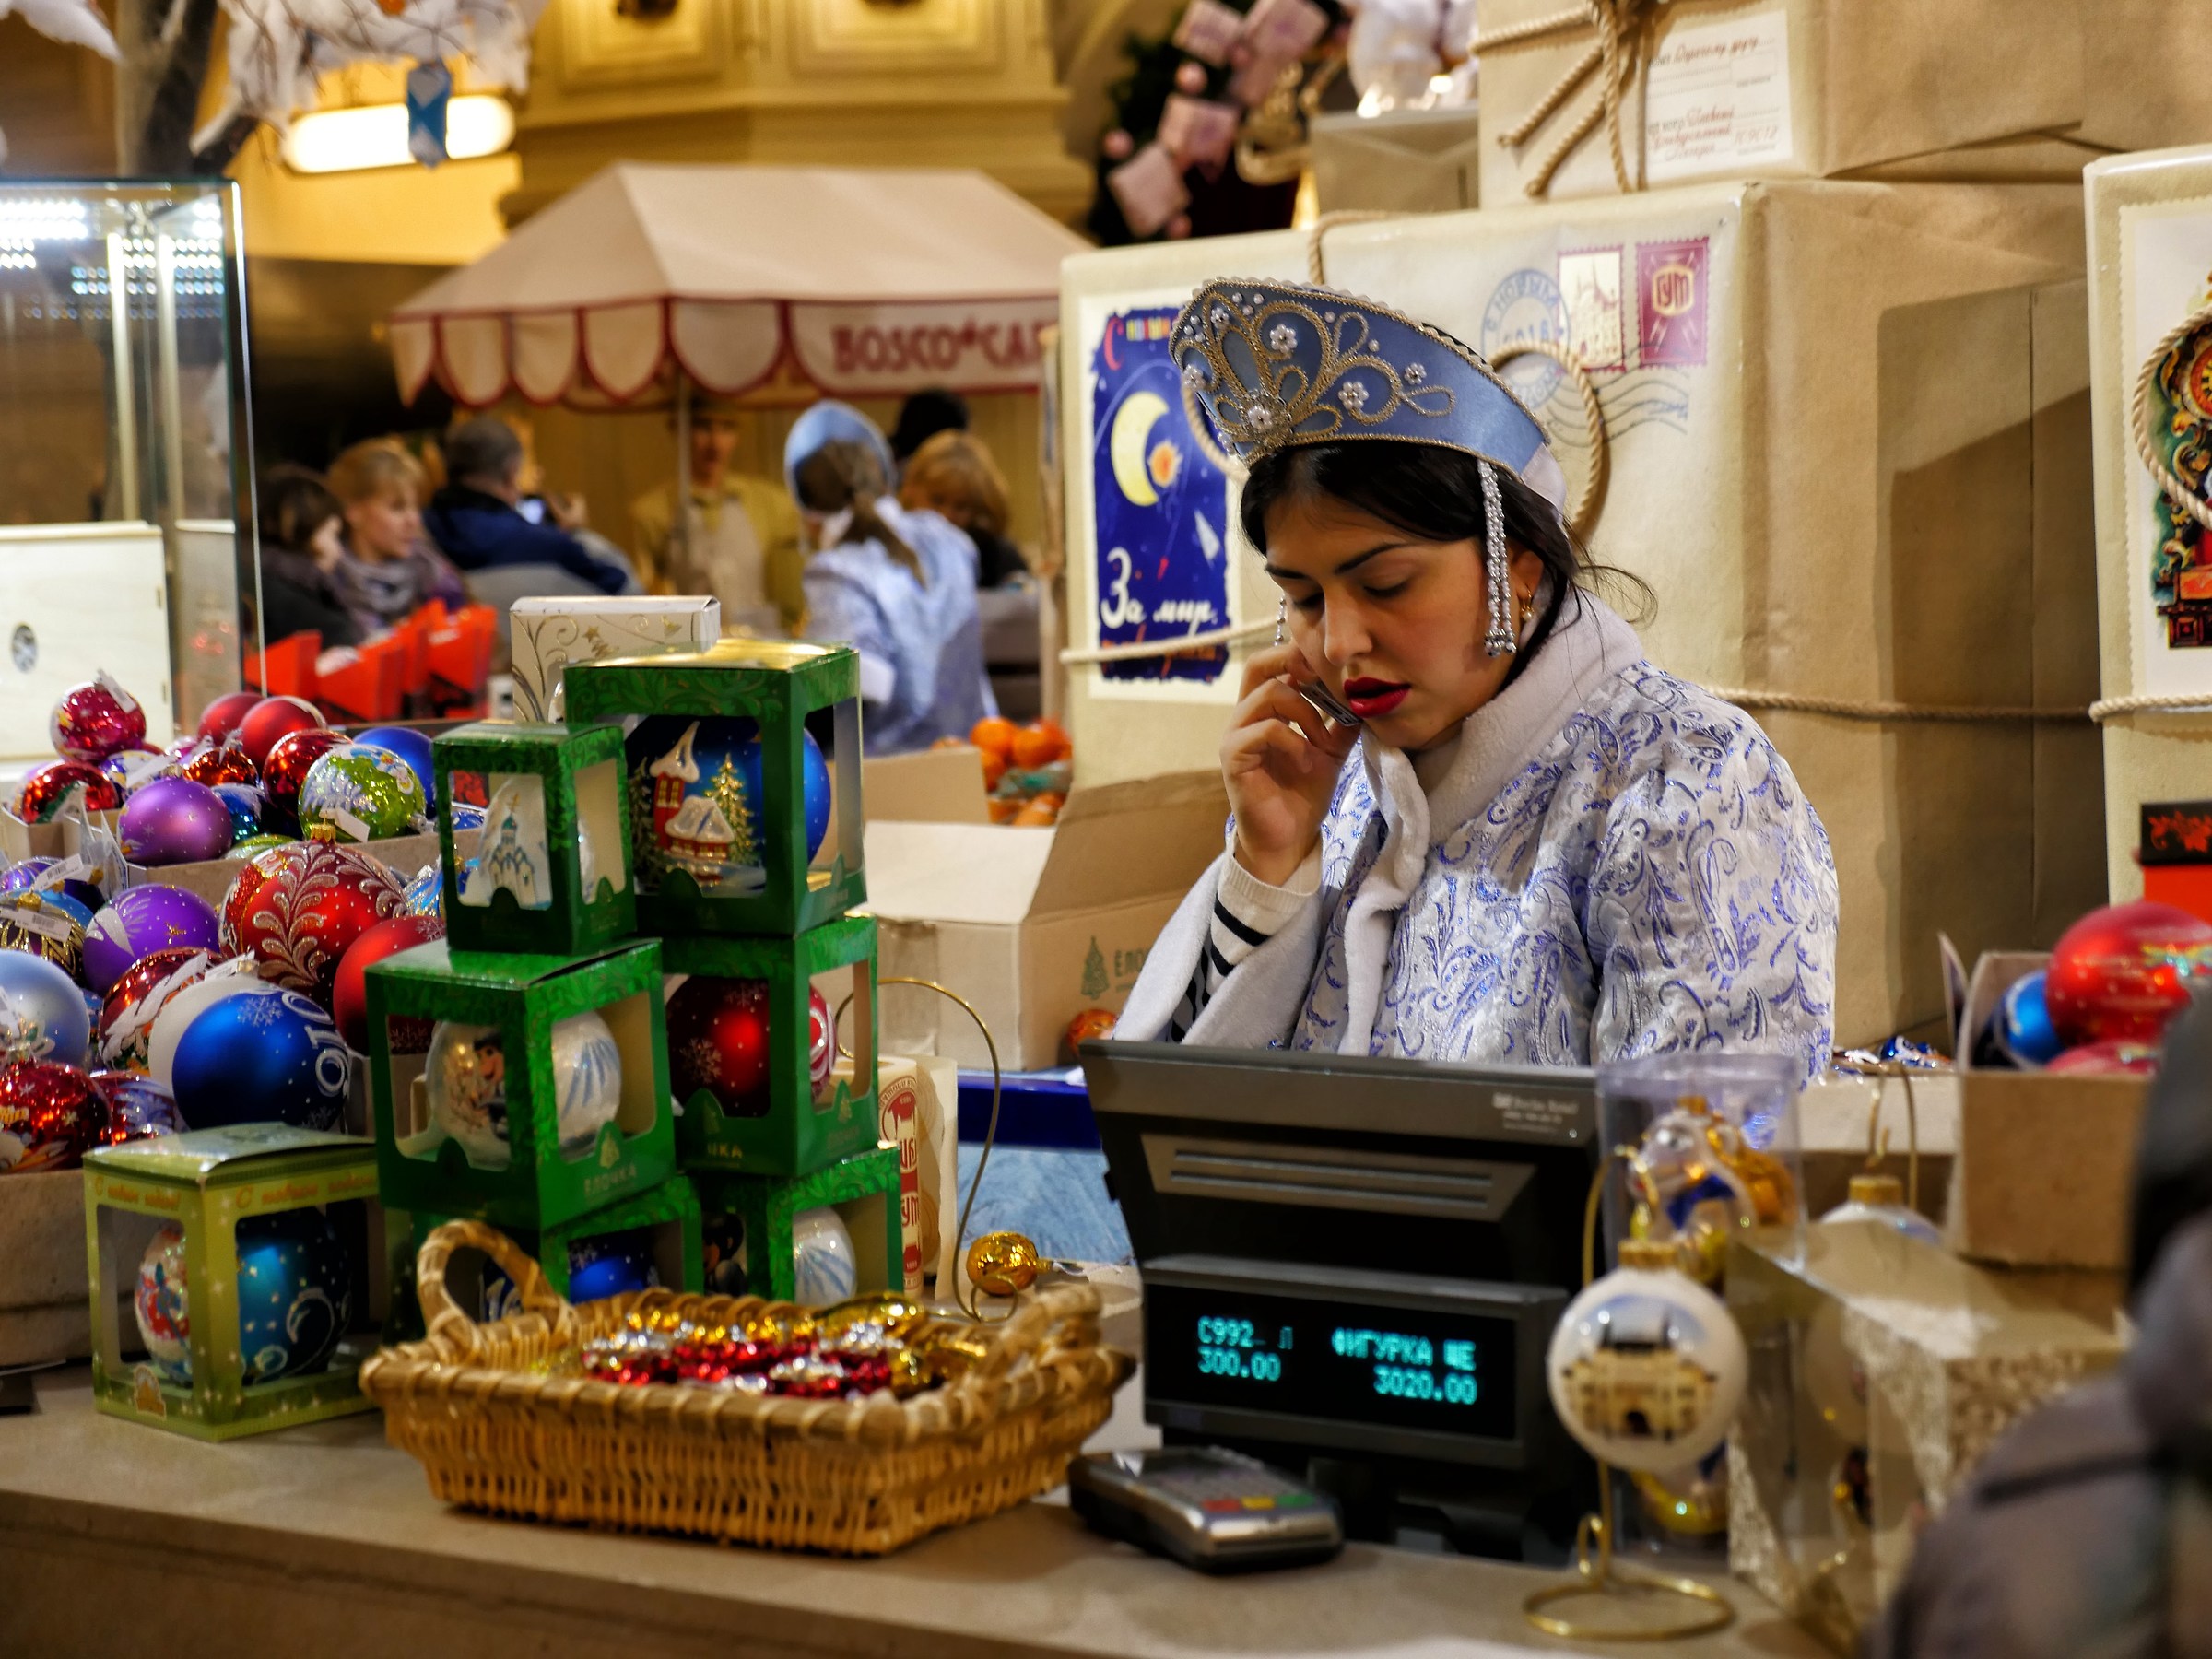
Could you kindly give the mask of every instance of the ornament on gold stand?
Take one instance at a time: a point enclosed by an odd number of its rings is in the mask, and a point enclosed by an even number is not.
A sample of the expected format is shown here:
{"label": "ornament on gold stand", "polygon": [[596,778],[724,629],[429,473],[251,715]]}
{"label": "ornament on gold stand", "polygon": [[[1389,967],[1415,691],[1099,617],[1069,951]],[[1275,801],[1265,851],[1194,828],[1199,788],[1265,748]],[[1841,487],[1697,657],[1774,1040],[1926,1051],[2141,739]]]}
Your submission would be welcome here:
{"label": "ornament on gold stand", "polygon": [[1671,1242],[1682,1271],[1708,1288],[1720,1282],[1731,1237],[1791,1219],[1796,1213],[1796,1191],[1787,1168],[1774,1155],[1751,1146],[1735,1124],[1715,1112],[1703,1097],[1686,1096],[1651,1124],[1640,1146],[1628,1153],[1631,1240]]}
{"label": "ornament on gold stand", "polygon": [[1900,1234],[1942,1249],[1942,1231],[1918,1209],[1919,1159],[1916,1111],[1910,1069],[1900,1065],[1884,1068],[1882,1076],[1898,1076],[1903,1080],[1908,1119],[1907,1180],[1903,1182],[1879,1170],[1889,1152],[1888,1132],[1880,1125],[1882,1097],[1877,1082],[1869,1115],[1866,1169],[1850,1179],[1847,1202],[1819,1218],[1819,1224],[1874,1222],[1888,1225]]}
{"label": "ornament on gold stand", "polygon": [[[1616,1270],[1599,1278],[1594,1274],[1597,1218],[1607,1175],[1616,1160],[1634,1171],[1642,1149],[1620,1147],[1602,1164],[1591,1185],[1583,1228],[1583,1290],[1563,1313],[1546,1356],[1547,1382],[1562,1427],[1598,1461],[1599,1511],[1580,1522],[1572,1577],[1528,1595],[1524,1615],[1538,1630],[1571,1640],[1641,1641],[1681,1639],[1720,1631],[1735,1620],[1735,1607],[1719,1590],[1696,1579],[1625,1565],[1615,1557],[1614,1469],[1654,1475],[1697,1463],[1722,1443],[1742,1394],[1748,1363],[1741,1334],[1719,1300],[1681,1269],[1678,1243],[1632,1238],[1622,1242]],[[1620,1617],[1568,1617],[1551,1610],[1571,1601],[1603,1601]],[[1685,1605],[1678,1614],[1653,1610],[1669,1599]]]}

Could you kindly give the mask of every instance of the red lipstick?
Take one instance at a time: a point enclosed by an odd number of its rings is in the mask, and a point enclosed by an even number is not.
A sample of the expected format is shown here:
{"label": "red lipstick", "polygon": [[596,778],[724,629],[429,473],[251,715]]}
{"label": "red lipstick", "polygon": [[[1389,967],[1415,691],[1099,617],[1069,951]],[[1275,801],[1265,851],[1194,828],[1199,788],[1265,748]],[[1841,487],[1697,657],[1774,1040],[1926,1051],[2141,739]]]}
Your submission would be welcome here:
{"label": "red lipstick", "polygon": [[1364,722],[1385,717],[1400,706],[1410,693],[1410,685],[1363,677],[1347,681],[1343,692],[1346,704]]}

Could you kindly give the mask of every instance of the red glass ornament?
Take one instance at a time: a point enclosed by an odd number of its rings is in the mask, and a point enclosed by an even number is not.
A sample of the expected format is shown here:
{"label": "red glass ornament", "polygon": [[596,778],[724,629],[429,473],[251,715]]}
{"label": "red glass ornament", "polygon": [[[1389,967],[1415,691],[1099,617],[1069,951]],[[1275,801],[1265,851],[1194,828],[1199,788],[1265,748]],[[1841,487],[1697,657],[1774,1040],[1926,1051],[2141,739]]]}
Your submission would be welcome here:
{"label": "red glass ornament", "polygon": [[56,753],[71,759],[94,763],[117,750],[142,745],[147,734],[145,712],[135,699],[103,671],[92,681],[71,688],[55,704],[50,721],[50,735]]}
{"label": "red glass ornament", "polygon": [[687,1101],[701,1088],[712,1095],[725,1116],[766,1116],[770,1108],[769,985],[761,981],[696,975],[685,982],[666,1006],[666,1026],[672,1088],[677,1101]]}
{"label": "red glass ornament", "polygon": [[2155,1076],[2159,1066],[2160,1050],[2154,1045],[2125,1041],[2107,1041],[2066,1051],[2051,1060],[2042,1069],[2048,1074],[2084,1076]]}
{"label": "red glass ornament", "polygon": [[809,1072],[814,1092],[818,1098],[830,1079],[836,1057],[836,1035],[831,1008],[818,988],[809,987]]}
{"label": "red glass ornament", "polygon": [[219,743],[235,731],[246,714],[265,700],[259,692],[239,691],[219,697],[207,705],[201,717],[196,735],[201,740]]}
{"label": "red glass ornament", "polygon": [[259,784],[260,771],[241,748],[232,744],[203,744],[184,763],[182,773],[184,777],[209,786],[223,783]]}
{"label": "red glass ornament", "polygon": [[2193,955],[2212,949],[2212,924],[2173,906],[2146,900],[2095,910],[2070,927],[2054,946],[2046,974],[2046,1002],[2058,1032],[2070,1047],[2112,1041],[2157,1042],[2168,1020],[2189,1002],[2187,974]]}
{"label": "red glass ornament", "polygon": [[113,810],[123,806],[123,792],[117,782],[101,771],[96,764],[75,759],[49,761],[32,769],[24,778],[15,806],[16,816],[27,823],[46,821],[59,807],[71,788],[83,787],[87,809],[93,811]]}
{"label": "red glass ornament", "polygon": [[250,954],[259,962],[262,977],[309,994],[328,1008],[340,962],[347,949],[371,928],[400,912],[405,888],[388,867],[354,848],[321,842],[296,842],[268,850],[248,863],[233,881],[222,908],[222,946],[227,954]]}
{"label": "red glass ornament", "polygon": [[303,700],[285,697],[265,699],[241,718],[235,731],[241,745],[256,765],[265,768],[271,751],[282,737],[296,732],[323,727],[324,723],[320,712]]}
{"label": "red glass ornament", "polygon": [[108,1106],[83,1070],[53,1061],[17,1061],[0,1066],[0,1175],[76,1168],[86,1151],[100,1144],[109,1121]]}
{"label": "red glass ornament", "polygon": [[[352,1051],[367,1053],[370,1034],[365,991],[365,970],[384,959],[446,935],[443,921],[438,916],[402,915],[379,923],[363,933],[342,955],[334,984],[332,1011],[341,1035]],[[393,1018],[387,1021],[388,1052],[394,1054],[424,1053],[429,1048],[432,1022],[428,1018]]]}
{"label": "red glass ornament", "polygon": [[[141,1072],[147,1067],[147,1044],[153,1020],[168,1001],[220,960],[216,953],[184,946],[153,951],[128,967],[108,990],[95,1029],[95,1050],[103,1065]],[[197,971],[186,972],[196,961]]]}
{"label": "red glass ornament", "polygon": [[261,768],[261,784],[280,823],[296,824],[299,794],[307,774],[315,761],[330,751],[347,746],[348,739],[341,733],[319,727],[293,732],[280,738],[269,751]]}

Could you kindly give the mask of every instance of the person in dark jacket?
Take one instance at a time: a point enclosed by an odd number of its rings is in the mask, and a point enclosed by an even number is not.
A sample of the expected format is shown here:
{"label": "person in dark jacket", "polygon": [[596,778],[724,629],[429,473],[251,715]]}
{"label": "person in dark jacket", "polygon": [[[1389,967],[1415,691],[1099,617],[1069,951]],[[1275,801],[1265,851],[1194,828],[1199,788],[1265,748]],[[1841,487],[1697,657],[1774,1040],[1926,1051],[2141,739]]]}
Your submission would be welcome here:
{"label": "person in dark jacket", "polygon": [[577,523],[534,524],[518,510],[524,448],[514,430],[495,418],[477,417],[458,424],[447,435],[443,446],[449,483],[436,493],[423,517],[423,526],[446,558],[464,573],[516,566],[557,567],[598,592],[611,594],[638,592],[635,577],[620,551]]}
{"label": "person in dark jacket", "polygon": [[2200,1004],[2171,1029],[2137,1147],[2130,1276],[2136,1341],[2117,1371],[2083,1385],[2021,1421],[1990,1451],[1944,1513],[1918,1540],[1906,1579],[1865,1641],[1868,1659],[2192,1659],[2212,1655],[2212,1008]]}
{"label": "person in dark jacket", "polygon": [[348,609],[335,575],[344,559],[342,506],[318,476],[305,468],[288,465],[266,469],[259,486],[261,630],[268,645],[303,631],[318,632],[324,648],[358,645],[364,635],[362,619]]}

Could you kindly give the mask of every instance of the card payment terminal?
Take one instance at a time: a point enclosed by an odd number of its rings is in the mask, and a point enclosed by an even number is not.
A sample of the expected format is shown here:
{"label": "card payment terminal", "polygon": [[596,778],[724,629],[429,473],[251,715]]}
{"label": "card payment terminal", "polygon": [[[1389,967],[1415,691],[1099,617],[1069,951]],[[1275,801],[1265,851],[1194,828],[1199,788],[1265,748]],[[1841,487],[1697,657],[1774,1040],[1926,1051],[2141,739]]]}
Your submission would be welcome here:
{"label": "card payment terminal", "polygon": [[1073,1461],[1067,1473],[1071,1505],[1090,1526],[1207,1572],[1229,1573],[1316,1563],[1333,1558],[1344,1544],[1340,1513],[1333,1500],[1256,1461],[1216,1448],[1171,1448],[1088,1455]]}

